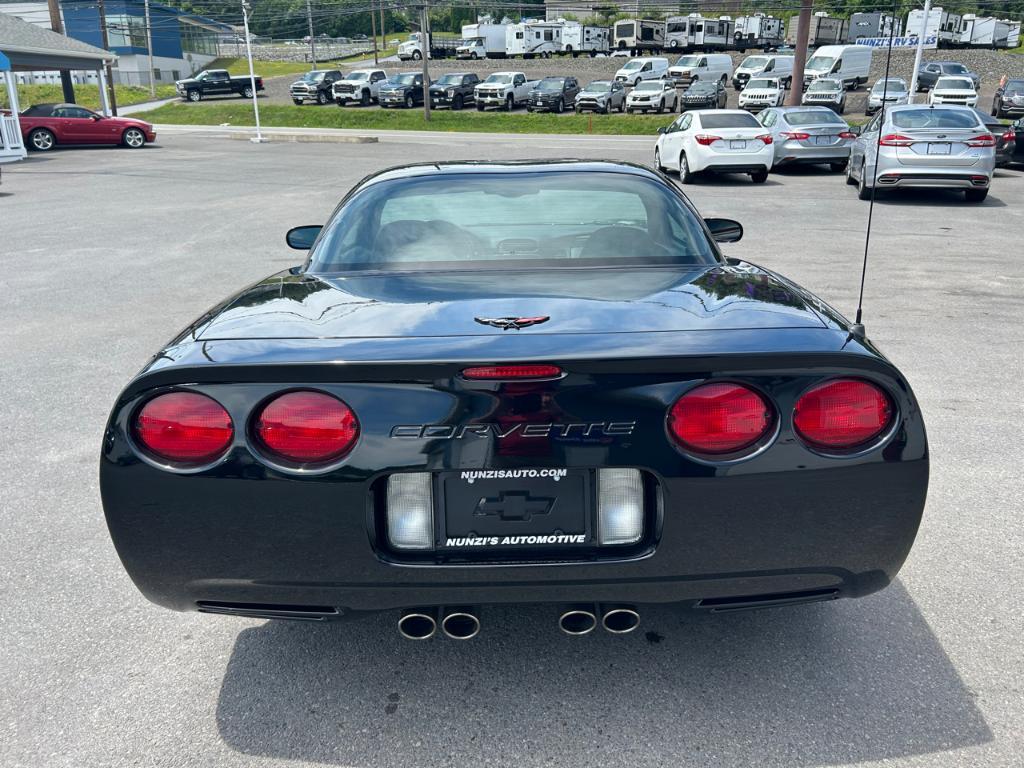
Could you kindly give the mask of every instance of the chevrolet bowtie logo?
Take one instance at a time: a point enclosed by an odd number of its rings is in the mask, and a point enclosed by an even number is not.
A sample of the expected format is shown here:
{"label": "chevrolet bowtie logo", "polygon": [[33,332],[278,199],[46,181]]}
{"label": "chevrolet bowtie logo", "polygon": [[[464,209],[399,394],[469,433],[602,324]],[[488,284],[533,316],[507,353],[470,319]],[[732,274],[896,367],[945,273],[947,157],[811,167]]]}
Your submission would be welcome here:
{"label": "chevrolet bowtie logo", "polygon": [[554,498],[538,497],[533,497],[527,492],[506,492],[492,498],[482,497],[478,503],[473,515],[486,516],[498,516],[501,520],[529,522],[536,515],[545,515],[549,513],[554,503]]}
{"label": "chevrolet bowtie logo", "polygon": [[474,318],[477,323],[488,325],[505,330],[517,330],[534,325],[546,322],[550,319],[548,316],[539,316],[537,317],[512,317],[488,318],[478,317]]}

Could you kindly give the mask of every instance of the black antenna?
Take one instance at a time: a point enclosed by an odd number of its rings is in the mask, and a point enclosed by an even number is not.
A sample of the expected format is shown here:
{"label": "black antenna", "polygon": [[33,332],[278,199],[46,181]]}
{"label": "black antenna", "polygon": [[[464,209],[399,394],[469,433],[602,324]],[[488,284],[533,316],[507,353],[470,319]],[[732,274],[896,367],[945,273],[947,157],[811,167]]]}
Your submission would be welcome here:
{"label": "black antenna", "polygon": [[[864,250],[858,300],[854,323],[850,330],[850,334],[860,339],[865,339],[865,328],[862,321],[863,311],[863,301],[866,278],[873,212],[877,190],[877,180],[873,180],[870,197],[868,218],[865,236]],[[886,102],[890,73],[891,59],[896,26],[897,0],[893,0],[892,17],[890,23],[889,43],[887,47],[886,61],[880,110],[880,123],[885,120]],[[881,138],[881,131],[879,130],[876,139],[876,167]],[[924,24],[927,31],[927,17]]]}

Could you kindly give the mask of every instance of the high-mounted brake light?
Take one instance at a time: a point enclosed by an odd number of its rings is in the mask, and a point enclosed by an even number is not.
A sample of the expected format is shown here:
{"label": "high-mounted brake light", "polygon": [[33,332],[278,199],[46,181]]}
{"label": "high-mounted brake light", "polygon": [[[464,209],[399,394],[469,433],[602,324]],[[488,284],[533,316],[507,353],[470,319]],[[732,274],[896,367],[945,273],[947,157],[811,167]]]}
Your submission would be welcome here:
{"label": "high-mounted brake light", "polygon": [[798,435],[812,447],[827,450],[850,450],[870,443],[892,425],[894,410],[890,398],[876,385],[857,379],[836,379],[813,387],[800,397],[794,409],[793,424]]}
{"label": "high-mounted brake light", "polygon": [[967,147],[994,147],[996,144],[996,140],[994,136],[990,134],[982,134],[968,139],[965,143]]}
{"label": "high-mounted brake light", "polygon": [[766,399],[750,388],[734,383],[712,383],[699,386],[682,395],[672,406],[668,415],[669,432],[681,447],[694,453],[717,455],[736,453],[754,445],[768,433],[774,421],[773,411]]}
{"label": "high-mounted brake light", "polygon": [[233,425],[229,413],[212,398],[193,392],[171,392],[151,398],[138,412],[133,423],[133,434],[142,448],[159,460],[179,464],[199,465],[208,463],[222,456],[233,439]]}
{"label": "high-mounted brake light", "polygon": [[794,140],[806,140],[810,138],[810,134],[803,132],[781,132],[780,135],[784,138]]}
{"label": "high-mounted brake light", "polygon": [[699,144],[703,146],[709,146],[715,142],[722,140],[720,136],[705,134],[698,134],[694,136],[694,140]]}
{"label": "high-mounted brake light", "polygon": [[885,134],[879,141],[880,146],[902,147],[911,147],[915,142],[915,140],[902,134]]}
{"label": "high-mounted brake light", "polygon": [[534,379],[549,379],[556,378],[562,375],[562,370],[559,366],[544,364],[527,364],[519,365],[482,366],[467,368],[462,371],[462,376],[467,379],[479,380]]}
{"label": "high-mounted brake light", "polygon": [[327,393],[312,391],[294,391],[280,395],[265,405],[253,421],[252,432],[263,451],[272,457],[299,464],[322,464],[340,459],[351,450],[359,434],[359,425],[354,413],[344,402]]}
{"label": "high-mounted brake light", "polygon": [[755,137],[755,139],[761,140],[765,145],[769,145],[773,144],[774,140],[771,134],[763,134]]}

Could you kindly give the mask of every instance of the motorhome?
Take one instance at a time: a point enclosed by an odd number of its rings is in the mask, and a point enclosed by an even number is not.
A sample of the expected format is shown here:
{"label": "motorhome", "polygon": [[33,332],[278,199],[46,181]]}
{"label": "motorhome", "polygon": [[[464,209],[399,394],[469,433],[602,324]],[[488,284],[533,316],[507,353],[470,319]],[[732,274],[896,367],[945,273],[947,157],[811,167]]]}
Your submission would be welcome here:
{"label": "motorhome", "polygon": [[762,14],[756,14],[751,16],[741,16],[736,18],[733,32],[734,48],[741,51],[751,48],[774,48],[782,43],[784,35],[783,21],[780,19]]}
{"label": "motorhome", "polygon": [[531,58],[539,56],[549,57],[555,53],[561,52],[563,43],[562,38],[564,23],[560,21],[530,21],[517,24],[511,24],[507,26],[505,52],[508,57],[522,56],[524,58]]}
{"label": "motorhome", "polygon": [[1019,35],[1020,23],[996,19],[995,17],[980,17],[974,14],[964,14],[960,19],[958,31],[950,42],[951,47],[1013,48],[1019,44]]}
{"label": "motorhome", "polygon": [[575,56],[581,53],[587,53],[592,55],[598,53],[607,53],[610,49],[610,29],[606,27],[583,25],[578,22],[564,21],[564,27],[562,33],[562,52]]}
{"label": "motorhome", "polygon": [[917,9],[912,10],[908,13],[905,31],[907,36],[914,37],[920,36],[923,23],[925,31],[924,35],[926,39],[932,36],[936,36],[938,45],[944,47],[954,45],[960,29],[961,15],[947,12],[941,7],[932,7],[928,15],[927,23],[925,24],[923,10]]}
{"label": "motorhome", "polygon": [[846,39],[847,43],[856,43],[858,39],[888,37],[892,35],[898,37],[902,32],[902,23],[900,19],[887,12],[869,12],[851,14]]}
{"label": "motorhome", "polygon": [[665,22],[653,20],[624,20],[614,23],[612,46],[618,50],[628,50],[632,51],[649,50],[661,51],[665,44]]}

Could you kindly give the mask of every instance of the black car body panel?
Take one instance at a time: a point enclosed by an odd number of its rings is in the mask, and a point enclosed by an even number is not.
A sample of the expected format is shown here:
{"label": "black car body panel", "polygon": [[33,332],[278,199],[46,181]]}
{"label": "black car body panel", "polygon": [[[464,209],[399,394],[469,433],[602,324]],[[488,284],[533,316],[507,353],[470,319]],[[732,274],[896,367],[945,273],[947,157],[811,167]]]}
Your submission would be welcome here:
{"label": "black car body panel", "polygon": [[[148,598],[169,608],[299,618],[342,618],[397,607],[530,602],[675,603],[712,609],[865,595],[893,580],[915,538],[928,486],[928,450],[922,415],[907,381],[884,356],[823,301],[771,271],[716,255],[716,263],[689,267],[528,270],[329,275],[296,268],[261,281],[208,311],[153,357],[116,400],[104,435],[100,472],[104,508],[115,545],[131,577]],[[447,473],[562,468],[582,483],[607,466],[640,469],[646,502],[644,537],[625,548],[395,551],[383,527],[384,486],[392,473],[427,472],[440,483]],[[250,436],[253,413],[268,398],[297,387],[327,392],[347,402],[360,419],[360,439],[342,462],[307,474],[268,462]],[[742,461],[709,461],[678,450],[666,431],[666,411],[683,392],[709,381],[741,382],[764,394],[780,415],[770,441]],[[176,390],[200,392],[224,405],[237,429],[222,459],[193,471],[164,466],[141,453],[132,436],[132,417],[151,396]],[[896,417],[885,437],[853,455],[832,456],[810,449],[797,438],[789,414],[806,389],[836,376],[869,380],[889,393]],[[498,382],[466,380],[466,366],[509,363],[557,363],[565,375],[544,381]],[[479,319],[542,312],[546,321],[505,331]],[[406,168],[376,178],[486,171],[462,165]],[[645,169],[606,163],[579,163],[579,168],[668,181]],[[502,173],[543,173],[547,164],[499,166]]]}
{"label": "black car body panel", "polygon": [[401,73],[398,77],[403,78],[409,82],[392,81],[382,84],[378,92],[377,100],[382,108],[397,106],[411,107],[423,104],[423,78],[421,73]]}
{"label": "black car body panel", "polygon": [[[481,81],[475,73],[449,73],[430,86],[429,91],[432,107],[451,107],[457,109],[465,105],[474,103],[475,88]],[[446,78],[455,82],[441,82]]]}
{"label": "black car body panel", "polygon": [[340,70],[315,70],[308,73],[303,78],[292,83],[289,90],[291,98],[296,105],[302,104],[306,101],[313,101],[322,105],[333,101],[333,83],[342,79],[343,75]]}

